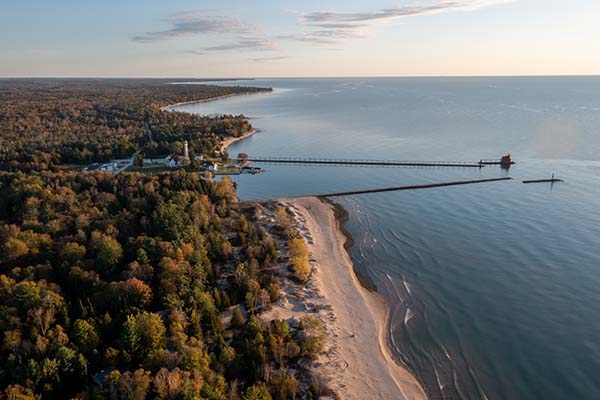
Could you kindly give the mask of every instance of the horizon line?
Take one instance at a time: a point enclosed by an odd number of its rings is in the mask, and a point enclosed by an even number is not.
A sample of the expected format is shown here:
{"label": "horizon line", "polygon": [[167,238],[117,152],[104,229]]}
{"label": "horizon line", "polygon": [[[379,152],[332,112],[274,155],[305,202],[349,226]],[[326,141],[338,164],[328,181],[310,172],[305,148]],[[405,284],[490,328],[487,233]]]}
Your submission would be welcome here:
{"label": "horizon line", "polygon": [[370,78],[499,78],[522,77],[524,78],[543,77],[551,78],[556,77],[600,77],[600,73],[596,74],[511,74],[489,75],[334,75],[312,76],[266,76],[262,77],[258,76],[254,77],[200,77],[178,76],[0,76],[0,80],[21,79],[21,80],[30,79],[99,79],[131,79],[164,80],[175,79],[182,80],[223,81],[229,81],[283,79],[344,79],[355,78],[359,79]]}

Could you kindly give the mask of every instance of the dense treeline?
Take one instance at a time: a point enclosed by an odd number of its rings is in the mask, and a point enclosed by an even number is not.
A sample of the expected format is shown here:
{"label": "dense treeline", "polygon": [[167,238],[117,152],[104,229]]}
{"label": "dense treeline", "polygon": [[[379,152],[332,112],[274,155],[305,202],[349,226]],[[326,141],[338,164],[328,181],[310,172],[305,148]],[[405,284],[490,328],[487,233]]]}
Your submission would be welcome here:
{"label": "dense treeline", "polygon": [[[207,85],[174,85],[162,80],[112,80],[6,79],[0,81],[0,169],[13,171],[18,170],[40,170],[53,169],[60,164],[83,164],[131,157],[135,151],[142,150],[149,158],[180,151],[184,140],[188,140],[192,149],[197,153],[209,153],[217,149],[220,138],[224,136],[238,136],[252,128],[244,116],[201,117],[183,113],[161,111],[161,107],[174,103],[206,99],[225,95],[260,92],[268,89],[240,87],[227,87]],[[154,140],[150,140],[149,129]]]}
{"label": "dense treeline", "polygon": [[244,116],[235,116],[227,115],[207,117],[201,117],[179,112],[163,112],[148,115],[147,126],[153,133],[153,142],[146,142],[142,148],[144,155],[149,158],[171,154],[182,154],[183,148],[183,141],[187,140],[191,153],[200,154],[212,154],[220,148],[220,142],[223,137],[230,136],[239,137],[253,128]]}
{"label": "dense treeline", "polygon": [[133,174],[74,173],[45,171],[27,173],[0,173],[0,362],[0,397],[14,399],[61,398],[116,399],[280,399],[313,398],[317,389],[310,384],[302,366],[323,349],[323,334],[319,319],[307,318],[296,325],[280,320],[264,321],[255,315],[280,297],[278,282],[272,271],[279,255],[275,239],[252,219],[252,211],[240,212],[231,180],[212,182],[182,171],[152,176]]}

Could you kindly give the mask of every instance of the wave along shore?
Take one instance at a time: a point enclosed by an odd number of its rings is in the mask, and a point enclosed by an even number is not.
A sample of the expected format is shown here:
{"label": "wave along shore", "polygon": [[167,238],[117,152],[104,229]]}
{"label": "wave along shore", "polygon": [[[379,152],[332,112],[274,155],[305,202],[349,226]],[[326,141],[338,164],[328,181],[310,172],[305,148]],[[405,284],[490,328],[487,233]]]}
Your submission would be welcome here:
{"label": "wave along shore", "polygon": [[322,361],[321,371],[329,380],[332,389],[345,399],[426,399],[426,394],[416,379],[392,357],[387,344],[388,307],[380,296],[365,289],[354,272],[352,261],[344,246],[346,238],[341,229],[340,221],[336,217],[333,205],[314,197],[297,198],[280,200],[299,213],[298,218],[304,226],[311,253],[316,263],[311,279],[321,296],[321,302],[332,307],[334,319],[324,321],[328,335],[329,347]]}

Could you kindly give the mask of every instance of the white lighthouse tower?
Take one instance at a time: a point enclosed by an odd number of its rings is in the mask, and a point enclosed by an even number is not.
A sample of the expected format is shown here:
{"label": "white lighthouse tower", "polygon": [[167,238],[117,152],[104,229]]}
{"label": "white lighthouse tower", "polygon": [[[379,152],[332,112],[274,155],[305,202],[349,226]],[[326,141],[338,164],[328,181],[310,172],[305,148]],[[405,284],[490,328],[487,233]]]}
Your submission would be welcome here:
{"label": "white lighthouse tower", "polygon": [[187,139],[184,143],[184,155],[183,155],[185,159],[189,160],[189,152]]}

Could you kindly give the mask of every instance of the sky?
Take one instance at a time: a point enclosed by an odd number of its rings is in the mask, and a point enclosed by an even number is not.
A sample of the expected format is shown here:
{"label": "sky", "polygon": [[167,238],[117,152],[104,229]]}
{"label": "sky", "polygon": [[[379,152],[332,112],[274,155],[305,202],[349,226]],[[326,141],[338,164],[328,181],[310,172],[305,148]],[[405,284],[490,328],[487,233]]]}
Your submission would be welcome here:
{"label": "sky", "polygon": [[600,0],[301,0],[221,0],[217,1],[195,0],[0,0],[0,77],[177,77],[200,78],[249,77],[411,76],[569,75],[600,75]]}

